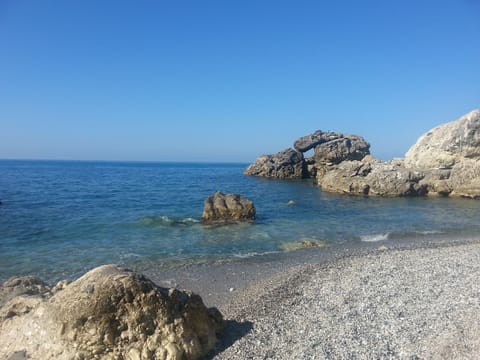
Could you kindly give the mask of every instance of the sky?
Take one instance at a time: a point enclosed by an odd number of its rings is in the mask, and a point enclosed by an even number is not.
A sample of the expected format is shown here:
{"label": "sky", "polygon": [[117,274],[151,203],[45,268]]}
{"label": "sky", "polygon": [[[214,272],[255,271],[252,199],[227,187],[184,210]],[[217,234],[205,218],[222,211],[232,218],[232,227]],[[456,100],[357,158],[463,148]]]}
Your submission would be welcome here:
{"label": "sky", "polygon": [[370,142],[372,154],[382,159],[402,156],[421,134],[442,123],[449,122],[480,106],[480,0],[341,0],[337,1],[227,0],[156,1],[86,0],[59,1],[41,0],[0,0],[0,159],[43,159],[165,161],[252,162],[258,155],[276,152],[292,146],[298,137],[320,130],[358,134]]}

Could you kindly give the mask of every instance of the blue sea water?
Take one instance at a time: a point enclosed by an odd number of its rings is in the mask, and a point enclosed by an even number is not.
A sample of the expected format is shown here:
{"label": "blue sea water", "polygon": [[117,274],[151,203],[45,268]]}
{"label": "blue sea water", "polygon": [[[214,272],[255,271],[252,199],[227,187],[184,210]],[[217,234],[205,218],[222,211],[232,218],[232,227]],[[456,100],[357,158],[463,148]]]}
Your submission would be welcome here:
{"label": "blue sea water", "polygon": [[[243,176],[244,164],[107,162],[33,161],[1,160],[0,166],[0,281],[15,275],[37,275],[50,282],[65,278],[73,278],[100,264],[117,263],[132,267],[182,264],[190,262],[216,262],[282,252],[282,244],[305,239],[323,241],[332,246],[390,239],[434,237],[440,234],[453,237],[476,236],[480,230],[480,202],[466,199],[422,198],[369,198],[335,195],[324,193],[310,181],[283,181]],[[218,190],[228,193],[239,193],[254,201],[257,211],[257,221],[253,224],[237,224],[219,227],[203,226],[200,221],[204,199]],[[290,200],[296,201],[294,206],[287,205]]]}

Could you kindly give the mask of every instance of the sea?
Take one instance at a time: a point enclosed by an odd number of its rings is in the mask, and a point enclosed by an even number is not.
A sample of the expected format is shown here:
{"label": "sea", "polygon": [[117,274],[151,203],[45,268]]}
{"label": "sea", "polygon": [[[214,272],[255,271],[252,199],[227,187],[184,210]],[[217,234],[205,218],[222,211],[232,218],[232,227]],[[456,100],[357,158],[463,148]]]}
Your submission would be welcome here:
{"label": "sea", "polygon": [[[286,181],[244,176],[243,171],[248,164],[204,163],[66,161],[0,160],[0,282],[18,275],[35,275],[51,283],[61,279],[72,279],[101,264],[117,263],[135,269],[150,267],[174,267],[189,264],[208,264],[284,255],[290,244],[305,241],[335,247],[400,241],[408,238],[411,242],[444,238],[473,238],[480,234],[480,202],[468,199],[436,198],[379,198],[329,194],[324,192],[311,180]],[[205,226],[200,222],[205,199],[217,191],[240,194],[254,202],[257,212],[256,222],[221,226]]]}

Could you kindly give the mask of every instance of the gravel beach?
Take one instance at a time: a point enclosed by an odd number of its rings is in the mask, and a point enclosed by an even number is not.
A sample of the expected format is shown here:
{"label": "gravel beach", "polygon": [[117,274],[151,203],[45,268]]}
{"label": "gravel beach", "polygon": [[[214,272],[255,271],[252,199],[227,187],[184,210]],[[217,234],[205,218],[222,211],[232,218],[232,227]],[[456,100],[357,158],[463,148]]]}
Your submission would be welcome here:
{"label": "gravel beach", "polygon": [[209,359],[395,359],[478,359],[480,350],[480,243],[427,248],[384,250],[365,255],[342,258],[322,263],[313,263],[291,267],[241,290],[220,307],[227,321],[225,336]]}

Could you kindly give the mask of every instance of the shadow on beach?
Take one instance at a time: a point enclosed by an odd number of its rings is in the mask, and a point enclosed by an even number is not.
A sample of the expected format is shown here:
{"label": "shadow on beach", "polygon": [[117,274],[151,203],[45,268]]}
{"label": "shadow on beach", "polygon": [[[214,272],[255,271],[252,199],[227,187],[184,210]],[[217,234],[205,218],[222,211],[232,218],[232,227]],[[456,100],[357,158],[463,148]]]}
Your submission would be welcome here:
{"label": "shadow on beach", "polygon": [[226,320],[223,334],[219,340],[214,350],[213,350],[203,359],[207,360],[211,360],[217,355],[221,353],[225,350],[231,346],[238,340],[247,335],[253,328],[253,323],[249,321],[241,322],[236,321],[232,320]]}

